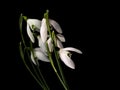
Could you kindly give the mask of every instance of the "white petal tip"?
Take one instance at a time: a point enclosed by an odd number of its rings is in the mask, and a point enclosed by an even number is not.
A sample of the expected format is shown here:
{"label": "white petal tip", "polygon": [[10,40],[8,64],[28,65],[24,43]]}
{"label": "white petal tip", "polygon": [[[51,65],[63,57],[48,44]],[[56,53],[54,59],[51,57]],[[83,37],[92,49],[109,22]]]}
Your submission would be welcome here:
{"label": "white petal tip", "polygon": [[63,48],[63,50],[73,51],[77,53],[82,54],[82,52],[78,49],[71,47],[66,47],[68,48]]}
{"label": "white petal tip", "polygon": [[71,69],[75,69],[75,65],[74,67],[70,67]]}

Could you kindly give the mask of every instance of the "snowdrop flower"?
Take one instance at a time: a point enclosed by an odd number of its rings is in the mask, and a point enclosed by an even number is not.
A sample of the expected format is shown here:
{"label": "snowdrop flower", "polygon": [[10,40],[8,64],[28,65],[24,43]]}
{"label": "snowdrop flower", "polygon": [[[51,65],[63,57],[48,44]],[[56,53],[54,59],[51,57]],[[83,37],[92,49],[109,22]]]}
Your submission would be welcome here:
{"label": "snowdrop flower", "polygon": [[35,39],[31,30],[34,30],[39,31],[39,27],[41,26],[41,21],[36,19],[27,19],[27,33],[30,39],[34,44],[35,40]]}
{"label": "snowdrop flower", "polygon": [[59,48],[63,48],[63,46],[62,42],[65,42],[65,38],[62,34],[58,34],[56,35],[55,35],[54,39],[55,45]]}
{"label": "snowdrop flower", "polygon": [[59,48],[63,48],[62,42],[65,42],[65,38],[62,34],[58,34],[56,35],[57,37],[56,41],[57,43],[57,47]]}
{"label": "snowdrop flower", "polygon": [[[31,59],[34,64],[37,65],[37,61],[40,60],[46,62],[50,62],[48,58],[45,54],[41,49],[42,48],[35,48],[32,54],[32,51],[31,54]],[[33,54],[34,52],[34,56]]]}
{"label": "snowdrop flower", "polygon": [[62,33],[62,30],[60,26],[55,20],[49,19],[50,24],[51,24],[58,33]]}
{"label": "snowdrop flower", "polygon": [[61,34],[57,34],[57,38],[62,42],[65,42],[65,37]]}
{"label": "snowdrop flower", "polygon": [[55,20],[49,19],[50,24],[52,25],[54,29],[59,33],[56,35],[55,42],[56,43],[58,48],[63,48],[62,42],[65,42],[65,38],[62,34],[62,30],[60,26]]}
{"label": "snowdrop flower", "polygon": [[[48,36],[47,31],[47,27],[46,20],[47,19],[43,18],[41,24],[40,30],[40,34],[41,38],[44,43],[46,42]],[[50,26],[51,25],[58,33],[62,33],[62,30],[60,26],[55,20],[49,19]],[[60,36],[59,35],[59,37],[60,37]]]}
{"label": "snowdrop flower", "polygon": [[[31,51],[31,58],[32,62],[36,65],[40,65],[38,63],[38,59],[39,60],[46,62],[50,62],[47,56],[48,56],[47,53],[47,52],[46,48],[45,43],[42,42],[40,35],[37,36],[38,42],[38,44],[39,48],[35,48],[33,51],[32,53]],[[34,52],[34,57],[33,55]]]}
{"label": "snowdrop flower", "polygon": [[62,48],[59,50],[59,54],[60,58],[66,66],[71,67],[69,68],[75,69],[75,65],[71,58],[70,58],[69,54],[70,52],[68,51],[73,51],[77,53],[81,54],[83,53],[79,50],[75,48],[71,47],[66,47],[68,48]]}
{"label": "snowdrop flower", "polygon": [[[65,37],[63,35],[59,34],[57,34],[54,39],[55,45],[59,48],[63,48],[62,42],[65,42]],[[52,38],[50,36],[47,41],[49,50],[51,53],[53,51],[53,47]]]}

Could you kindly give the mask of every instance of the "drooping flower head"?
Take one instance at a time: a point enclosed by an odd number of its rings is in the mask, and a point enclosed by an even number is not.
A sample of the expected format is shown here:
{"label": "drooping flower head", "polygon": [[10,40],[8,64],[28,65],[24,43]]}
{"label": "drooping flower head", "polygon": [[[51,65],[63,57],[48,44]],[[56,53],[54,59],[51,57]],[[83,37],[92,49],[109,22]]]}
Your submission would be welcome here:
{"label": "drooping flower head", "polygon": [[[50,62],[46,54],[41,50],[41,48],[36,48],[33,50],[33,53],[31,52],[31,59],[34,64],[37,65],[38,60],[40,60],[45,62]],[[34,54],[33,54],[34,53]]]}
{"label": "drooping flower head", "polygon": [[81,54],[83,53],[79,50],[75,48],[71,47],[66,47],[68,48],[62,48],[59,50],[59,54],[60,58],[66,66],[71,67],[69,68],[75,69],[75,65],[71,58],[70,59],[69,54],[70,52],[68,51],[73,51],[77,53]]}
{"label": "drooping flower head", "polygon": [[39,27],[41,27],[41,21],[36,19],[27,19],[27,33],[32,43],[36,42],[35,41],[35,39],[33,33],[34,30],[39,31]]}

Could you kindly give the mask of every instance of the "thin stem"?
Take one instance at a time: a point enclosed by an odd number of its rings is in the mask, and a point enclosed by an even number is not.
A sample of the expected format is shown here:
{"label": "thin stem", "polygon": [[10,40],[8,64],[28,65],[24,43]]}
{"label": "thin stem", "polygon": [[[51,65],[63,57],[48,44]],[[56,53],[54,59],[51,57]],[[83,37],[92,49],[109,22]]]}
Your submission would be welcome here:
{"label": "thin stem", "polygon": [[21,37],[22,41],[24,46],[26,47],[25,41],[22,33],[22,25],[23,19],[23,15],[21,13],[19,20],[19,26]]}
{"label": "thin stem", "polygon": [[[27,68],[31,75],[33,76],[34,79],[37,81],[38,84],[39,84],[43,89],[46,90],[45,86],[44,86],[44,84],[40,78],[40,76],[38,74],[34,66],[33,66],[33,64],[31,64],[34,70],[35,74],[37,75],[37,77],[33,74],[33,72],[30,70],[29,66],[26,63],[24,58],[24,55],[22,50],[22,47],[20,42],[19,49],[20,49],[20,52],[22,59],[27,69]],[[25,48],[27,48],[26,44],[25,44],[25,40],[24,40],[23,34],[22,34],[22,22],[23,22],[23,15],[21,14],[19,19],[19,28],[20,28],[21,39],[22,39],[22,41]],[[29,57],[29,55],[27,51],[28,58]],[[47,87],[48,88],[48,86],[46,85]],[[49,90],[49,89],[46,89]],[[38,79],[37,78],[38,77]],[[43,77],[42,78],[43,79]],[[47,84],[45,83],[45,84]],[[30,59],[30,58],[29,58]],[[39,80],[38,80],[39,79]]]}
{"label": "thin stem", "polygon": [[[63,73],[59,61],[58,60],[57,54],[55,49],[55,45],[54,45],[54,39],[53,40],[52,33],[51,34],[50,27],[49,27],[49,19],[48,19],[48,13],[49,11],[47,10],[46,13],[44,14],[44,16],[46,18],[46,25],[47,25],[47,28],[51,38],[52,38],[52,41],[54,46],[53,47],[54,47],[54,51],[55,51],[55,57],[56,57],[57,62],[59,69],[60,72],[62,77],[62,79],[61,78],[56,69],[55,69],[54,63],[53,63],[52,56],[51,55],[50,52],[48,52],[49,55],[48,54],[50,61],[53,68],[62,85],[63,85],[63,87],[65,88],[65,90],[68,90],[66,86],[67,84],[65,83],[65,78],[64,79]],[[47,51],[49,51],[49,49]],[[63,79],[63,80],[62,80]],[[64,82],[63,82],[64,81]]]}
{"label": "thin stem", "polygon": [[32,67],[38,79],[44,87],[45,87],[45,86],[38,73],[36,69],[35,68],[35,67],[31,61],[31,60],[29,56],[28,52],[26,52],[30,61]]}
{"label": "thin stem", "polygon": [[65,90],[68,90],[61,78],[58,73],[55,67],[51,56],[49,52],[48,56],[51,63],[51,65],[57,76],[63,86]]}
{"label": "thin stem", "polygon": [[57,63],[60,73],[60,74],[65,85],[67,86],[68,90],[69,90],[69,88],[66,82],[66,80],[64,76],[62,68],[60,62],[58,58],[58,55],[56,54],[58,54],[55,48],[55,45],[53,45],[53,49],[54,49],[55,56]]}
{"label": "thin stem", "polygon": [[[68,89],[69,90],[69,88],[66,82],[66,79],[65,79],[63,71],[59,60],[59,57],[58,53],[55,48],[56,44],[55,40],[53,40],[53,48],[55,56],[57,63],[60,74],[64,83]],[[56,33],[51,33],[53,34],[52,37],[53,35],[52,39],[54,39],[56,37],[55,34]]]}
{"label": "thin stem", "polygon": [[51,90],[50,89],[45,80],[38,66],[37,67],[38,71],[43,81],[46,86],[47,90]]}
{"label": "thin stem", "polygon": [[25,61],[23,52],[22,47],[20,42],[19,46],[20,54],[23,62],[27,69],[30,73],[40,86],[44,89],[43,85],[42,85],[33,73],[30,69],[28,65],[27,65]]}
{"label": "thin stem", "polygon": [[[33,68],[36,73],[39,79],[41,80],[42,83],[45,84],[46,87],[47,88],[47,90],[49,90],[49,88],[42,74],[40,68],[39,68],[39,65],[36,66],[37,67],[38,72],[36,70],[32,62],[31,62],[31,58],[29,58]],[[33,51],[33,46],[32,46],[32,43],[30,42],[30,51],[32,51],[34,57],[34,51]],[[38,75],[38,73],[40,74]],[[41,76],[41,79],[40,79]],[[29,55],[28,55],[29,56]],[[36,61],[37,62],[37,61]],[[39,75],[40,75],[40,76]],[[41,80],[42,79],[42,80]]]}

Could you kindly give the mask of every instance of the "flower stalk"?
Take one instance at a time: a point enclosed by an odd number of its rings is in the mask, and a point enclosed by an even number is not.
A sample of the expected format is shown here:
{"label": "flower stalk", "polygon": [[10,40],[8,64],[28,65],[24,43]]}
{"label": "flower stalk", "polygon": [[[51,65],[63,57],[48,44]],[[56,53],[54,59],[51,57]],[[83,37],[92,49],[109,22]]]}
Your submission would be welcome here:
{"label": "flower stalk", "polygon": [[[50,90],[41,72],[39,67],[37,65],[37,68],[39,72],[39,74],[37,71],[35,67],[31,61],[29,54],[29,50],[30,51],[34,52],[33,51],[32,43],[30,41],[30,47],[27,47],[25,43],[25,40],[22,33],[22,29],[23,15],[21,14],[19,21],[20,32],[22,40],[19,44],[19,47],[20,55],[25,66],[30,73],[36,81],[41,87],[43,90]],[[25,51],[27,55],[29,60],[30,60],[31,65],[34,71],[34,73],[27,64],[25,58],[24,54],[25,56]]]}
{"label": "flower stalk", "polygon": [[[61,67],[59,60],[58,60],[58,55],[56,49],[55,49],[55,41],[54,41],[54,36],[55,36],[54,33],[52,34],[51,30],[50,30],[49,18],[48,15],[49,15],[49,11],[48,10],[46,10],[46,13],[44,14],[44,18],[46,18],[47,31],[48,30],[49,34],[52,39],[52,43],[53,43],[53,50],[54,50],[55,58],[56,58],[57,64],[59,69],[60,75],[58,74],[57,70],[55,69],[55,66],[53,66],[54,64],[50,54],[49,54],[49,58],[51,62],[54,69],[54,70],[59,80],[59,79],[65,90],[69,90],[68,87],[67,83],[66,83],[64,75],[63,75],[62,67]],[[50,52],[47,52],[50,53]],[[61,76],[60,76],[61,75]]]}

